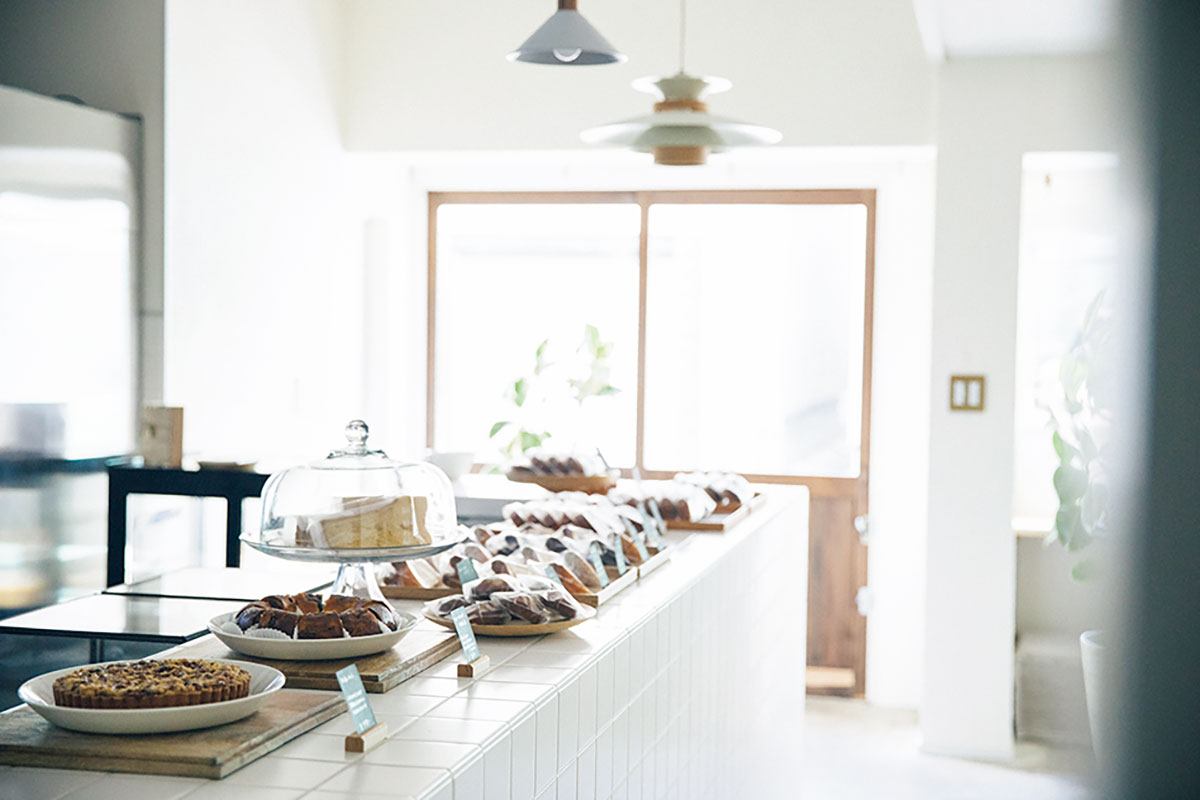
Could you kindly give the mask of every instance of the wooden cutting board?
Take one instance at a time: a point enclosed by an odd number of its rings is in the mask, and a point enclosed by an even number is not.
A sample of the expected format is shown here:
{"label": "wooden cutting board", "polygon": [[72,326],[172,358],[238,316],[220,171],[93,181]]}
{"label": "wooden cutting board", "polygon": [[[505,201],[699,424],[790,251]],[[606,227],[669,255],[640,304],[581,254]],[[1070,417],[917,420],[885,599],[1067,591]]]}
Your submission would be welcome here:
{"label": "wooden cutting board", "polygon": [[765,502],[765,495],[759,493],[754,496],[748,504],[741,504],[720,513],[714,513],[698,521],[666,520],[667,529],[715,532],[726,532],[741,522],[752,512],[762,507]]}
{"label": "wooden cutting board", "polygon": [[265,664],[281,671],[286,677],[288,687],[310,689],[339,690],[335,672],[351,664],[356,664],[366,691],[377,693],[385,692],[437,662],[461,649],[455,633],[423,620],[418,626],[398,642],[396,646],[386,652],[357,658],[320,661],[290,661],[263,659],[234,652],[214,636],[209,635],[180,647],[172,653],[173,657],[235,659]]}
{"label": "wooden cutting board", "polygon": [[[346,707],[342,695],[282,689],[250,717],[221,726],[189,732],[139,735],[110,735],[83,733],[56,727],[24,705],[0,715],[0,764],[211,778],[223,778],[243,766],[271,752],[297,736],[342,713]],[[340,749],[340,739],[332,743]]]}

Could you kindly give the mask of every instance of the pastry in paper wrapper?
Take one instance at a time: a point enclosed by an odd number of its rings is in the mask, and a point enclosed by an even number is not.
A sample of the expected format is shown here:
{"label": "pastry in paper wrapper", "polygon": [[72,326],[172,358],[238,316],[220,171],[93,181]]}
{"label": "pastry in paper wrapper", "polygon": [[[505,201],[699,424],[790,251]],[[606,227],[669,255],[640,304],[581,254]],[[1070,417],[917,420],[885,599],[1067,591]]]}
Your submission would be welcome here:
{"label": "pastry in paper wrapper", "polygon": [[529,624],[544,624],[550,620],[550,614],[538,596],[530,592],[498,592],[492,595],[492,602],[497,603],[516,619]]}
{"label": "pastry in paper wrapper", "polygon": [[480,578],[467,584],[463,588],[463,596],[472,603],[488,600],[494,592],[503,591],[520,591],[522,587],[518,579],[510,575],[494,575]]}

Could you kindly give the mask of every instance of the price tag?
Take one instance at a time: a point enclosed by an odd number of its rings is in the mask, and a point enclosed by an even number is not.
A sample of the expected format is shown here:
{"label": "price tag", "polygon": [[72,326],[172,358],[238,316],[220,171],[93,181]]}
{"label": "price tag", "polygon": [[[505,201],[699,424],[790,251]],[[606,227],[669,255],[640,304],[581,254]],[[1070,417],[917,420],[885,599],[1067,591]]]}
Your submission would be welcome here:
{"label": "price tag", "polygon": [[460,581],[464,586],[470,582],[478,579],[478,574],[472,559],[464,557],[456,563],[456,568]]}
{"label": "price tag", "polygon": [[544,569],[546,576],[557,583],[562,584],[561,576],[560,577],[552,564],[547,564]]}
{"label": "price tag", "polygon": [[474,632],[470,625],[466,609],[461,607],[452,610],[451,617],[467,662],[476,661],[481,656]]}
{"label": "price tag", "polygon": [[614,543],[615,563],[618,574],[622,576],[628,571],[628,565],[624,553],[622,544],[619,535],[614,535]]}
{"label": "price tag", "polygon": [[655,498],[651,497],[647,499],[649,507],[657,528],[660,533],[665,533],[666,529],[665,523],[662,517],[658,502]]}
{"label": "price tag", "polygon": [[609,579],[608,574],[603,562],[602,553],[602,545],[598,542],[593,542],[589,551],[589,559],[592,566],[597,573],[602,588],[609,585]]}
{"label": "price tag", "polygon": [[663,549],[664,545],[658,529],[658,523],[648,511],[644,503],[640,511],[643,521],[643,530],[648,540],[655,548],[659,550]]}
{"label": "price tag", "polygon": [[638,551],[639,555],[643,561],[649,560],[650,555],[642,534],[634,529],[632,533],[635,546]]}
{"label": "price tag", "polygon": [[361,734],[376,725],[376,719],[369,703],[356,665],[352,664],[335,673],[340,688],[344,696],[357,733]]}

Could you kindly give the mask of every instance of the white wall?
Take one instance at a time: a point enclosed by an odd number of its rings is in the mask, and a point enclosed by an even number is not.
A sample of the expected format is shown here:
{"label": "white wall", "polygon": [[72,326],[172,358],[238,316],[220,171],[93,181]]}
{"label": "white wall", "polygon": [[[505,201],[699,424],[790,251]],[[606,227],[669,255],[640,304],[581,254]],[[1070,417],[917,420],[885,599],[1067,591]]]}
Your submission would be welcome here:
{"label": "white wall", "polygon": [[99,109],[141,115],[143,133],[141,275],[138,307],[141,347],[142,399],[153,404],[162,398],[162,361],[164,168],[163,0],[0,0],[0,82],[46,95],[72,95]]}
{"label": "white wall", "polygon": [[344,422],[362,412],[361,237],[346,206],[344,155],[340,144],[338,94],[341,59],[341,18],[336,0],[269,0],[261,2],[171,0],[167,6],[167,150],[166,401],[185,406],[185,448],[215,455],[313,459],[339,443]]}
{"label": "white wall", "polygon": [[[1013,408],[1021,156],[1028,151],[1113,149],[1120,120],[1114,118],[1109,95],[1113,85],[1112,64],[1100,56],[1024,59],[976,59],[944,63],[939,80],[937,215],[933,304],[929,503],[924,686],[919,716],[927,751],[1002,759],[1011,757],[1015,562],[1015,541],[1011,527]],[[949,412],[947,399],[950,374],[986,374],[988,409],[982,413]]]}
{"label": "white wall", "polygon": [[[579,68],[561,68],[511,63],[503,59],[555,10],[552,0],[478,0],[452,3],[423,0],[347,0],[346,140],[348,148],[372,150],[506,148],[578,148],[580,128],[649,113],[655,98],[630,89],[630,82],[639,76],[674,73],[678,67],[679,3],[675,0],[584,0],[579,9],[629,60],[626,64]],[[732,79],[733,89],[712,99],[712,112],[776,127],[783,131],[785,146],[924,145],[932,142],[936,69],[926,61],[909,0],[745,0],[734,5],[724,0],[692,0],[687,7],[687,68],[694,73]]]}

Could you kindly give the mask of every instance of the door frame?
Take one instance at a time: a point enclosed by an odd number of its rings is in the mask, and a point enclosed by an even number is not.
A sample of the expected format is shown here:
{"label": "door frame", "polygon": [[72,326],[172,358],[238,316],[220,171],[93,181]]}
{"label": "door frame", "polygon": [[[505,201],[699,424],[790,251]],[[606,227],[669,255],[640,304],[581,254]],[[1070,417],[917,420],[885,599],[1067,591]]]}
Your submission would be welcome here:
{"label": "door frame", "polygon": [[[434,447],[436,369],[437,211],[444,204],[551,204],[555,203],[636,204],[640,208],[638,309],[635,465],[646,478],[671,478],[677,470],[647,470],[643,468],[646,353],[646,321],[648,274],[648,211],[653,204],[728,204],[863,205],[866,211],[863,307],[863,334],[859,476],[852,478],[766,474],[744,474],[751,482],[807,486],[814,503],[849,501],[852,517],[868,514],[876,231],[876,189],[808,189],[572,191],[428,191],[427,293],[426,447]],[[819,693],[862,696],[865,690],[865,618],[855,624],[853,664],[809,664],[819,670],[854,670],[853,687],[846,684],[815,690]],[[850,585],[859,587],[867,585],[866,546],[860,542],[849,547],[849,574]],[[810,594],[813,588],[814,557],[819,560],[821,535],[858,537],[857,531],[815,532],[810,529]],[[632,469],[622,469],[623,477],[631,477]],[[852,607],[853,598],[845,598]]]}

